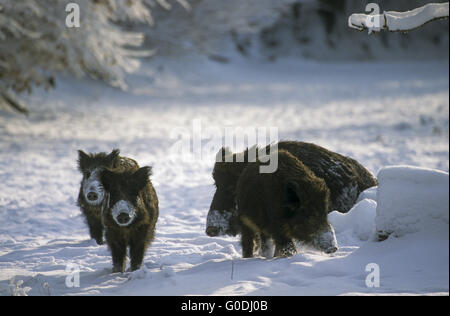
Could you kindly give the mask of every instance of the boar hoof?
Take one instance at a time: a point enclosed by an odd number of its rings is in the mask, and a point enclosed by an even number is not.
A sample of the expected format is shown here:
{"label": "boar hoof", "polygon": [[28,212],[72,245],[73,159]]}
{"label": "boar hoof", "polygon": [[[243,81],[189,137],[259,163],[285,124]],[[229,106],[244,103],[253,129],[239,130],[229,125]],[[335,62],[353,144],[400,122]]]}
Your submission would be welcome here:
{"label": "boar hoof", "polygon": [[339,249],[336,247],[331,247],[329,248],[324,251],[326,254],[330,254],[334,253]]}
{"label": "boar hoof", "polygon": [[283,245],[277,245],[276,247],[274,256],[277,257],[285,258],[290,257],[296,254],[297,253],[297,249],[294,243],[295,242],[290,241],[287,244]]}

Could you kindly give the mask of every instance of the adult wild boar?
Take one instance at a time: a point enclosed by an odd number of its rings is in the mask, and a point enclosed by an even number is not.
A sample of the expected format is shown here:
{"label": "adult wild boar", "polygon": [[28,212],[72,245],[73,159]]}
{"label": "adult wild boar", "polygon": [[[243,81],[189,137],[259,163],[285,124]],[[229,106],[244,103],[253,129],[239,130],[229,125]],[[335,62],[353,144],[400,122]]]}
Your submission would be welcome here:
{"label": "adult wild boar", "polygon": [[333,228],[327,220],[329,205],[329,190],[324,180],[315,176],[313,172],[298,159],[287,151],[283,150],[271,155],[278,155],[278,170],[273,173],[260,173],[261,162],[249,163],[240,176],[237,185],[237,215],[241,222],[241,237],[243,257],[253,257],[255,249],[259,247],[258,240],[264,241],[270,238],[275,242],[275,257],[285,257],[292,256],[296,251],[295,241],[298,241],[315,246],[327,253],[334,253],[337,249],[337,244]]}
{"label": "adult wild boar", "polygon": [[[330,191],[330,196],[328,212],[336,210],[343,213],[348,212],[355,203],[360,193],[366,189],[377,185],[377,180],[372,174],[354,159],[336,153],[314,144],[295,141],[282,141],[277,144],[278,150],[288,151],[306,166],[318,177],[324,180]],[[207,217],[206,234],[210,236],[229,235],[235,236],[240,233],[240,223],[237,217],[236,202],[236,185],[241,174],[248,164],[248,149],[242,153],[234,154],[223,147],[219,152],[213,171],[213,177],[216,187],[216,191],[213,197]],[[243,162],[237,162],[237,158],[242,158]],[[269,153],[269,145],[264,150]],[[229,160],[233,162],[225,162]]]}
{"label": "adult wild boar", "polygon": [[78,151],[79,156],[78,161],[78,168],[83,176],[80,187],[77,204],[80,208],[89,228],[91,238],[95,239],[98,244],[103,244],[103,227],[101,217],[101,208],[105,193],[99,177],[100,172],[106,168],[113,169],[120,171],[131,170],[137,170],[139,167],[135,160],[125,157],[119,156],[120,151],[116,149],[109,154],[103,153],[88,154],[81,150]]}
{"label": "adult wild boar", "polygon": [[126,265],[126,258],[127,248],[129,248],[130,260],[130,270],[133,271],[141,267],[146,250],[150,245],[154,238],[155,228],[159,213],[158,198],[150,179],[151,171],[151,167],[144,167],[134,171],[126,171],[122,172],[106,169],[101,172],[100,176],[101,182],[105,190],[106,194],[103,204],[102,218],[105,229],[105,233],[106,241],[112,254],[113,268],[113,272],[124,272]]}

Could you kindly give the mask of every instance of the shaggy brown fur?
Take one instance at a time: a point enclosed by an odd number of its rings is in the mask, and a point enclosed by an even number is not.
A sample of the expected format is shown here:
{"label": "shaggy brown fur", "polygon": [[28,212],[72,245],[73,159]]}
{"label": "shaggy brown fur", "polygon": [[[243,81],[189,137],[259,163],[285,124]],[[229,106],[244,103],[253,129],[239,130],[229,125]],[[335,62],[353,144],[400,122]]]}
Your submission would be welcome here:
{"label": "shaggy brown fur", "polygon": [[288,151],[297,158],[313,172],[318,177],[324,179],[330,191],[330,197],[329,212],[336,210],[343,213],[347,212],[352,208],[361,192],[371,187],[378,185],[377,179],[366,169],[362,165],[352,158],[341,155],[314,144],[301,142],[289,141],[279,143],[279,148]]}
{"label": "shaggy brown fur", "polygon": [[101,206],[103,201],[99,200],[97,204],[92,204],[87,201],[86,197],[89,192],[84,192],[83,188],[85,183],[93,178],[99,181],[101,180],[96,175],[102,170],[106,168],[114,169],[118,171],[135,171],[140,168],[135,160],[125,157],[119,156],[120,151],[116,149],[109,154],[103,153],[87,154],[81,150],[78,151],[79,156],[78,161],[78,168],[83,176],[78,197],[77,204],[80,208],[89,228],[90,233],[90,237],[96,240],[97,244],[103,244],[103,231],[104,231],[101,218]]}
{"label": "shaggy brown fur", "polygon": [[[130,251],[130,270],[133,271],[141,267],[146,250],[154,238],[155,228],[159,213],[158,200],[157,195],[149,178],[151,171],[151,167],[144,167],[135,172],[126,171],[120,172],[113,170],[104,170],[101,174],[101,180],[107,194],[103,207],[103,220],[105,231],[106,241],[111,251],[113,264],[113,272],[124,272],[126,264],[126,251],[128,246]],[[114,211],[120,203],[126,202],[130,206],[135,214],[131,222],[121,227],[116,220],[123,214],[115,217]]]}
{"label": "shaggy brown fur", "polygon": [[252,257],[257,244],[258,236],[263,240],[270,238],[275,241],[275,257],[284,257],[293,255],[296,251],[295,240],[312,244],[317,233],[327,230],[330,225],[327,220],[329,196],[329,191],[324,180],[317,177],[299,160],[287,151],[281,150],[278,154],[278,170],[274,173],[260,173],[260,162],[250,163],[241,174],[237,186],[237,195],[238,215],[242,223],[242,234],[241,238],[243,251],[243,257]]}
{"label": "shaggy brown fur", "polygon": [[[366,189],[377,185],[377,180],[372,174],[354,159],[335,153],[317,145],[309,143],[293,141],[282,141],[277,144],[279,150],[285,150],[291,153],[305,165],[318,177],[324,179],[330,191],[329,212],[336,210],[340,212],[345,213],[349,211],[356,201],[359,194]],[[240,224],[236,217],[236,209],[235,205],[236,193],[236,185],[241,174],[248,164],[248,151],[243,152],[245,162],[224,162],[226,157],[224,148],[222,150],[222,162],[216,162],[214,166],[213,177],[216,187],[216,191],[213,197],[208,216],[214,211],[222,214],[227,213],[230,224],[223,232],[217,226],[207,226],[206,231],[207,235],[214,236],[221,234],[236,235],[241,231]],[[237,154],[233,154],[233,161],[236,161]],[[267,154],[269,152],[268,147],[266,147]]]}

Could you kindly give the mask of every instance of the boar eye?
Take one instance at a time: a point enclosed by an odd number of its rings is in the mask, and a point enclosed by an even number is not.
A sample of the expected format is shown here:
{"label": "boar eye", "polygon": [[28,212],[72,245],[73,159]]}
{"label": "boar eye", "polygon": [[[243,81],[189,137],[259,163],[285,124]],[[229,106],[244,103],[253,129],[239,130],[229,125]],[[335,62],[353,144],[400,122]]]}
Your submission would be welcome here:
{"label": "boar eye", "polygon": [[89,178],[91,174],[91,172],[90,171],[86,171],[85,176],[87,178]]}

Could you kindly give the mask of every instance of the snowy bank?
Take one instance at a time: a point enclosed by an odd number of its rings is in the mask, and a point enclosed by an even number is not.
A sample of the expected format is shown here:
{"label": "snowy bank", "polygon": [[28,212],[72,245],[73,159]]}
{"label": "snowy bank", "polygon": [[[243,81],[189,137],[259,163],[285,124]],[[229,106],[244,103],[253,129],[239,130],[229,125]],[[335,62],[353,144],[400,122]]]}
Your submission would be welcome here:
{"label": "snowy bank", "polygon": [[436,170],[411,166],[391,166],[382,168],[378,174],[379,186],[367,190],[361,193],[355,205],[348,213],[344,214],[335,211],[329,214],[329,220],[335,229],[336,233],[347,238],[355,238],[360,241],[379,240],[384,240],[390,235],[398,237],[417,232],[426,233],[431,231],[436,234],[441,234],[444,239],[448,239],[449,213],[449,176],[447,172]]}
{"label": "snowy bank", "polygon": [[377,192],[376,227],[379,240],[387,237],[391,234],[398,237],[411,233],[430,230],[435,231],[441,231],[448,239],[449,209],[449,176],[446,172],[422,168],[406,166],[395,166],[383,168],[378,174],[379,186]]}

